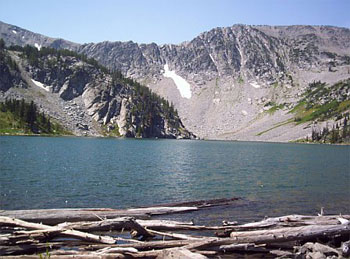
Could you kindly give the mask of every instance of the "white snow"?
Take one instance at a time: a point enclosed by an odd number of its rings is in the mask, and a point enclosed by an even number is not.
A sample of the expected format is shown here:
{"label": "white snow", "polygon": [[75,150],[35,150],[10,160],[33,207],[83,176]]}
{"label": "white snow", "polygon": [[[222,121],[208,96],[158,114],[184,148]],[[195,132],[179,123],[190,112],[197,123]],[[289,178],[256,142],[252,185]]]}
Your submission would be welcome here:
{"label": "white snow", "polygon": [[183,78],[181,76],[177,75],[175,71],[170,71],[167,63],[164,66],[164,74],[163,72],[164,77],[167,77],[172,79],[176,85],[182,97],[185,98],[190,99],[191,97],[191,87],[189,83]]}
{"label": "white snow", "polygon": [[216,98],[214,99],[213,100],[214,105],[215,104],[219,104],[221,100],[220,98]]}
{"label": "white snow", "polygon": [[258,88],[260,88],[260,85],[256,83],[258,82],[250,82],[250,83],[253,87],[257,89]]}
{"label": "white snow", "polygon": [[42,83],[33,79],[31,79],[34,84],[39,87],[43,89],[48,92],[51,91],[48,89],[50,88],[46,86]]}
{"label": "white snow", "polygon": [[209,55],[213,63],[215,64],[214,58],[213,57],[210,53]]}
{"label": "white snow", "polygon": [[17,34],[17,31],[13,30],[11,31],[15,34]]}
{"label": "white snow", "polygon": [[244,110],[241,111],[244,116],[248,115],[248,112]]}
{"label": "white snow", "polygon": [[42,46],[37,43],[35,43],[34,45],[40,52],[40,50]]}

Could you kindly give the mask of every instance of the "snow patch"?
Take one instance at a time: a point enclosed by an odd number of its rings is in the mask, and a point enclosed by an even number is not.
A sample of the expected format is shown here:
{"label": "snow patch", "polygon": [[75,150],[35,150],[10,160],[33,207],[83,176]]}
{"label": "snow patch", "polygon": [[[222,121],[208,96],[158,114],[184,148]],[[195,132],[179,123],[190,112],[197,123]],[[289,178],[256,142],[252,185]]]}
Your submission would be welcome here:
{"label": "snow patch", "polygon": [[213,100],[214,105],[215,104],[219,104],[221,100],[220,98],[216,98],[214,99]]}
{"label": "snow patch", "polygon": [[15,34],[17,34],[17,31],[13,30],[11,31]]}
{"label": "snow patch", "polygon": [[257,82],[250,82],[250,83],[253,87],[257,89],[261,87]]}
{"label": "snow patch", "polygon": [[244,116],[248,115],[248,112],[244,110],[241,111]]}
{"label": "snow patch", "polygon": [[48,92],[50,91],[49,86],[46,86],[42,83],[33,79],[31,79],[34,84],[39,87],[43,89]]}
{"label": "snow patch", "polygon": [[37,43],[35,43],[34,45],[40,52],[40,50],[42,46]]}
{"label": "snow patch", "polygon": [[175,71],[170,71],[167,63],[164,66],[164,74],[163,72],[164,77],[167,77],[172,79],[176,85],[182,97],[185,98],[190,99],[191,97],[191,87],[189,83],[183,78],[181,76],[177,75]]}
{"label": "snow patch", "polygon": [[213,57],[209,52],[209,55],[213,63],[215,64],[215,62]]}

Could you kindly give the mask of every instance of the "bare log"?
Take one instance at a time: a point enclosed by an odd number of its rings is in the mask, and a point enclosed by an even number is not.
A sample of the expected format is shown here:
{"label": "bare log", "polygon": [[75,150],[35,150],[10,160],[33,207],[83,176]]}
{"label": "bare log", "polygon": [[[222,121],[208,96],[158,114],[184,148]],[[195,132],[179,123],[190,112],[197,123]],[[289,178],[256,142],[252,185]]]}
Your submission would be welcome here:
{"label": "bare log", "polygon": [[49,225],[54,225],[65,222],[93,221],[99,221],[102,219],[108,219],[120,217],[128,217],[141,218],[145,219],[151,217],[143,212],[131,212],[126,210],[122,210],[103,208],[98,209],[90,208],[92,209],[87,208],[85,209],[49,209],[27,210],[20,210],[4,211],[0,212],[0,216],[3,216],[20,219],[25,221],[32,222],[41,223]]}
{"label": "bare log", "polygon": [[[59,224],[59,226],[63,226],[66,228],[72,228],[77,230],[86,231],[110,231],[114,230],[118,231],[123,229],[128,230],[132,229],[133,224],[130,224],[131,217],[119,217],[121,218],[108,219],[99,221],[67,222]],[[218,226],[209,227],[205,226],[197,226],[190,222],[183,222],[164,220],[147,220],[135,219],[135,222],[144,228],[155,230],[210,230],[225,230],[230,227]]]}
{"label": "bare log", "polygon": [[92,221],[97,221],[103,219],[108,219],[122,217],[133,217],[139,219],[146,219],[153,215],[160,215],[174,213],[194,211],[203,208],[231,204],[241,199],[239,198],[226,198],[222,199],[204,200],[186,202],[182,202],[163,204],[146,207],[131,209],[94,208],[77,208],[55,209],[20,210],[0,211],[0,216],[4,216],[23,220],[31,222],[36,222],[50,225],[54,225],[65,222]]}
{"label": "bare log", "polygon": [[175,239],[186,240],[199,240],[205,238],[203,237],[197,237],[183,234],[171,233],[161,232],[153,230],[147,230],[152,234],[157,235],[165,237],[170,237]]}
{"label": "bare log", "polygon": [[314,238],[328,236],[341,235],[350,234],[350,225],[309,225],[311,226],[293,227],[287,227],[275,229],[267,230],[260,230],[245,232],[232,232],[230,236],[234,240],[238,243],[246,242],[259,243],[284,242],[296,240],[304,240]]}
{"label": "bare log", "polygon": [[110,244],[115,244],[116,242],[117,241],[113,238],[108,236],[100,236],[92,234],[86,233],[80,231],[65,229],[58,227],[53,227],[41,224],[35,223],[26,222],[22,220],[15,219],[7,217],[4,217],[0,216],[0,224],[24,227],[30,229],[39,230],[43,230],[49,233],[58,233],[63,236],[71,237],[92,242]]}
{"label": "bare log", "polygon": [[143,208],[122,210],[105,208],[95,209],[50,209],[28,210],[22,210],[4,211],[0,212],[0,216],[15,218],[30,222],[42,223],[49,225],[54,225],[65,222],[93,221],[97,221],[103,219],[109,219],[121,217],[132,217],[142,219],[146,219],[153,215],[160,215],[173,213],[186,212],[198,210],[198,207],[151,207],[149,208]]}

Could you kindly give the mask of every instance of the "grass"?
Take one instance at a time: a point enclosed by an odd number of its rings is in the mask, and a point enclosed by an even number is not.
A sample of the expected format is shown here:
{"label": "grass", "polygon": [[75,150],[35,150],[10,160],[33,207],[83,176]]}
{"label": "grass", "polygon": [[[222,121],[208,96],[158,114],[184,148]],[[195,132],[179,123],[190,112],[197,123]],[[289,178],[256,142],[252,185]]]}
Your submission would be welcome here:
{"label": "grass", "polygon": [[311,121],[313,121],[317,119],[321,120],[325,120],[330,118],[349,109],[350,109],[350,100],[342,101],[344,102],[339,102],[335,100],[331,101],[322,105],[315,105],[309,108],[305,108],[307,106],[305,101],[300,103],[290,111],[290,113],[294,113],[296,114],[295,119],[296,123],[299,124],[305,123]]}
{"label": "grass", "polygon": [[273,115],[276,111],[284,108],[286,106],[283,104],[278,104],[280,105],[273,104],[273,105],[270,109],[266,111],[268,114]]}
{"label": "grass", "polygon": [[238,79],[238,83],[240,84],[244,84],[244,81],[242,77],[241,78],[241,74]]}
{"label": "grass", "polygon": [[107,130],[107,126],[105,125],[101,128],[103,128],[103,134],[104,136],[113,137],[123,137],[120,134],[118,125],[116,124],[112,125],[114,126],[114,129],[109,131]]}
{"label": "grass", "polygon": [[257,135],[256,133],[256,136],[260,136],[272,130],[277,128],[288,124],[294,121],[293,119],[289,119],[289,120],[278,123],[273,126],[273,127],[266,130],[258,133]]}

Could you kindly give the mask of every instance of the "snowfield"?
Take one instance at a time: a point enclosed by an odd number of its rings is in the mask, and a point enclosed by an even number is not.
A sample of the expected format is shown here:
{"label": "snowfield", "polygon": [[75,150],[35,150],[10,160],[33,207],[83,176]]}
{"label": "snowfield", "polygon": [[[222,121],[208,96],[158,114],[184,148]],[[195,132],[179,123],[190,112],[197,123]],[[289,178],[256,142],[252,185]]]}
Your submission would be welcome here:
{"label": "snowfield", "polygon": [[47,87],[42,83],[33,79],[31,79],[34,84],[39,87],[43,89],[48,92],[50,91],[49,88],[50,87]]}
{"label": "snowfield", "polygon": [[37,43],[35,43],[34,45],[40,52],[40,50],[42,46]]}
{"label": "snowfield", "polygon": [[191,88],[189,83],[183,78],[175,73],[175,71],[170,71],[167,63],[164,66],[164,74],[163,72],[164,77],[167,77],[172,79],[176,85],[183,99],[184,98],[190,99],[191,97]]}

